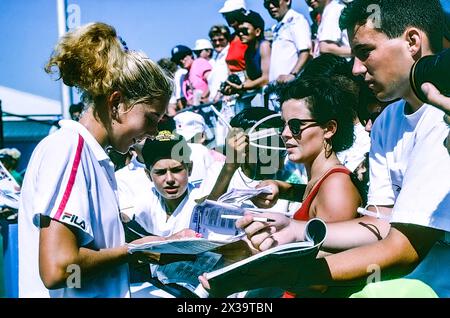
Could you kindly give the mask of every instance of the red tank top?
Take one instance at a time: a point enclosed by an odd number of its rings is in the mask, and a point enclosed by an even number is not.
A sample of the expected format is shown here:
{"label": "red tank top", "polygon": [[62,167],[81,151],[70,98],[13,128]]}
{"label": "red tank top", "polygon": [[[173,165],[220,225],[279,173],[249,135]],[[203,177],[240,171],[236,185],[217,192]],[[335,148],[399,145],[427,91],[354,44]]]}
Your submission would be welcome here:
{"label": "red tank top", "polygon": [[330,169],[324,176],[322,176],[319,180],[314,186],[313,188],[306,198],[302,203],[301,207],[295,213],[293,217],[296,220],[307,221],[310,219],[309,216],[309,212],[311,204],[318,192],[323,181],[330,175],[337,172],[346,173],[344,174],[350,175],[351,173],[347,168],[343,167],[338,167]]}
{"label": "red tank top", "polygon": [[230,43],[230,45],[228,53],[226,57],[226,62],[231,73],[236,72],[244,71],[245,69],[245,57],[244,57],[246,49],[247,49],[247,45],[241,42],[238,36],[234,36],[233,40]]}
{"label": "red tank top", "polygon": [[[350,175],[351,173],[347,168],[343,167],[337,167],[331,169],[316,183],[311,191],[306,198],[302,203],[301,207],[295,213],[293,217],[295,220],[306,221],[310,220],[309,213],[310,207],[312,202],[317,194],[323,181],[330,175],[337,172],[346,173],[344,174]],[[286,291],[281,298],[295,298],[297,294]]]}

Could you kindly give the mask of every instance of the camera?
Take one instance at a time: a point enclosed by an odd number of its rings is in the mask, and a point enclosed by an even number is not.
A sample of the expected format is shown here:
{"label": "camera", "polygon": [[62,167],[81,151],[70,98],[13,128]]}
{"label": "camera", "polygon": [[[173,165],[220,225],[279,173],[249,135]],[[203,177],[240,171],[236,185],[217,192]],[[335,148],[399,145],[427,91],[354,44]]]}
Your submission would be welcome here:
{"label": "camera", "polygon": [[421,85],[426,82],[432,83],[443,95],[450,96],[450,82],[449,78],[450,66],[450,49],[447,49],[436,55],[425,56],[419,59],[413,66],[410,73],[410,80],[411,86],[414,92],[419,99],[424,102],[427,102],[427,98],[421,89]]}
{"label": "camera", "polygon": [[[222,82],[220,86],[220,91],[225,95],[230,95],[235,93],[235,91],[226,83],[228,82]],[[242,83],[238,75],[236,74],[230,74],[227,79],[227,81],[237,85],[241,85]]]}

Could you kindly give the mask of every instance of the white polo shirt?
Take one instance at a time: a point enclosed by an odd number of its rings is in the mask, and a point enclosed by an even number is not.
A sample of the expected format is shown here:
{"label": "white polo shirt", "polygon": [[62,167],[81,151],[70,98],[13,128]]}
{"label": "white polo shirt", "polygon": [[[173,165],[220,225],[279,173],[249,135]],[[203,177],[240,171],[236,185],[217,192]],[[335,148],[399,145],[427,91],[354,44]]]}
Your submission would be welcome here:
{"label": "white polo shirt", "polygon": [[133,209],[129,209],[123,212],[140,224],[146,231],[154,235],[166,237],[189,227],[192,212],[196,204],[194,200],[200,198],[200,193],[198,189],[195,189],[193,185],[188,184],[188,193],[169,218],[167,218],[166,205],[163,197],[158,192],[154,186],[148,189],[145,197],[137,197],[135,200],[135,204]]}
{"label": "white polo shirt", "polygon": [[286,75],[290,73],[298,61],[299,55],[302,51],[311,49],[311,32],[309,23],[303,15],[291,9],[289,9],[281,21],[272,27],[273,34],[273,38],[269,74],[269,82],[276,80],[281,75]]}
{"label": "white polo shirt", "polygon": [[34,151],[29,163],[23,184],[19,212],[19,297],[129,297],[129,277],[127,264],[104,270],[94,278],[86,279],[80,278],[82,288],[66,288],[51,290],[45,288],[39,274],[39,215],[44,215],[72,226],[78,230],[77,234],[80,245],[95,249],[103,249],[121,246],[125,243],[124,232],[119,216],[117,190],[113,165],[106,153],[86,128],[77,122],[62,120],[61,129],[40,142]]}

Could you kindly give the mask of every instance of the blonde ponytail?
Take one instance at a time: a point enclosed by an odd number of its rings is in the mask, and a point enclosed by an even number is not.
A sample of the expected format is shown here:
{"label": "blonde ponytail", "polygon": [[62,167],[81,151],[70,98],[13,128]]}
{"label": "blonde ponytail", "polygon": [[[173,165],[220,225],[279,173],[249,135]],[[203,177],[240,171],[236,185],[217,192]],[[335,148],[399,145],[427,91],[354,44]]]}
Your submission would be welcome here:
{"label": "blonde ponytail", "polygon": [[64,35],[55,48],[45,68],[46,73],[59,73],[59,77],[66,85],[79,88],[83,93],[83,97],[90,103],[100,98],[105,97],[118,89],[130,103],[141,102],[150,102],[155,99],[165,100],[170,97],[172,90],[172,83],[161,68],[142,53],[124,50],[115,30],[112,26],[102,23],[90,23]]}

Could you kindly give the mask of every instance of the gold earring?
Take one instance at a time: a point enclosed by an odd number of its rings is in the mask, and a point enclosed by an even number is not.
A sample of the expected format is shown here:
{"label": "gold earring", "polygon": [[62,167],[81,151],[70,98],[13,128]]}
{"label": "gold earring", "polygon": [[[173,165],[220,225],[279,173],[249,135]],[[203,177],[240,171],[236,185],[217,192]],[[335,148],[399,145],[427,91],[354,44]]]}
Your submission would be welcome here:
{"label": "gold earring", "polygon": [[324,143],[325,157],[327,159],[332,155],[333,149],[331,142],[327,139],[324,139]]}

